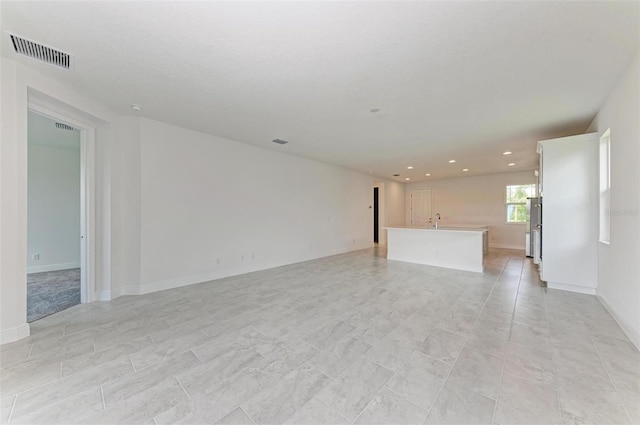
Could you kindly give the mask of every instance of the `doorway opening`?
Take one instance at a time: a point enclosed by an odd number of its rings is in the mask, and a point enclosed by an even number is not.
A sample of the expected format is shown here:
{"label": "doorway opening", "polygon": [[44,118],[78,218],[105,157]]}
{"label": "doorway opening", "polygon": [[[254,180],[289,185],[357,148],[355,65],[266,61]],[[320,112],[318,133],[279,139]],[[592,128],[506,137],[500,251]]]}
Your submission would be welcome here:
{"label": "doorway opening", "polygon": [[379,243],[379,188],[374,186],[373,214],[374,240],[375,245]]}
{"label": "doorway opening", "polygon": [[89,172],[92,168],[88,154],[92,141],[92,129],[84,128],[64,116],[30,105],[27,116],[27,322],[31,323],[42,318],[74,306],[94,299],[93,291],[87,290],[90,286],[87,260],[88,256],[89,219],[88,214],[88,187]]}

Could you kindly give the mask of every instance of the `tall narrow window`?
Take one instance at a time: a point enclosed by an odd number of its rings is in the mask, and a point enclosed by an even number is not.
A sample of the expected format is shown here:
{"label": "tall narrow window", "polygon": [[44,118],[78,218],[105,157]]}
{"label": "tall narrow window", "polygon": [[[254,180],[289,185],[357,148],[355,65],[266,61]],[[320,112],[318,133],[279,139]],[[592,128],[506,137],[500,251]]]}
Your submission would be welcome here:
{"label": "tall narrow window", "polygon": [[607,129],[600,139],[599,148],[599,186],[600,190],[599,199],[599,241],[608,244],[610,241],[610,220],[611,214],[610,193],[611,189],[610,166],[610,129]]}
{"label": "tall narrow window", "polygon": [[535,184],[527,184],[525,185],[512,185],[506,186],[506,219],[507,223],[526,223],[526,201],[528,197],[535,197]]}

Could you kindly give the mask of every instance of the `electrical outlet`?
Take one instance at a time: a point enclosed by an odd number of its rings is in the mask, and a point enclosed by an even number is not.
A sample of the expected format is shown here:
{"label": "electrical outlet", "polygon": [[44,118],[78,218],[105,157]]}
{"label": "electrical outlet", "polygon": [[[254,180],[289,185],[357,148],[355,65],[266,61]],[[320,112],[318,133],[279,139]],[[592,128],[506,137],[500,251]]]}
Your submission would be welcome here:
{"label": "electrical outlet", "polygon": [[244,255],[241,255],[240,258],[241,261],[244,261]]}
{"label": "electrical outlet", "polygon": [[40,259],[40,255],[38,252],[37,254],[33,254],[32,259],[34,260],[38,260]]}
{"label": "electrical outlet", "polygon": [[221,259],[220,258],[216,258],[216,263],[218,266],[221,262]]}

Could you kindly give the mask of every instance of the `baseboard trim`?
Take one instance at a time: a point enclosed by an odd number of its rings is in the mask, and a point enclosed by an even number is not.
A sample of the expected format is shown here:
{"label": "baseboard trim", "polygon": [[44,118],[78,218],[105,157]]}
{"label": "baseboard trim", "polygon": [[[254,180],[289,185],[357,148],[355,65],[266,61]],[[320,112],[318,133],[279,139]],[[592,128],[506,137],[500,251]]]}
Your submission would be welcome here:
{"label": "baseboard trim", "polygon": [[110,290],[106,290],[104,291],[100,291],[95,295],[97,295],[96,300],[99,301],[111,301],[112,299]]}
{"label": "baseboard trim", "polygon": [[501,249],[505,249],[520,250],[525,251],[525,246],[516,246],[500,244],[491,244],[490,242],[489,246],[490,250],[492,248]]}
{"label": "baseboard trim", "polygon": [[610,305],[606,300],[601,294],[597,293],[597,298],[610,315],[611,315],[622,330],[639,351],[640,349],[640,335],[631,329],[615,312]]}
{"label": "baseboard trim", "polygon": [[547,288],[560,290],[567,291],[584,294],[592,295],[596,295],[596,288],[585,287],[581,286],[573,285],[547,281]]}
{"label": "baseboard trim", "polygon": [[25,323],[17,327],[4,330],[0,330],[0,345],[17,341],[26,337],[30,336],[30,327],[28,323]]}
{"label": "baseboard trim", "polygon": [[55,271],[62,270],[72,269],[81,267],[81,262],[73,262],[71,263],[66,263],[54,264],[39,266],[33,266],[27,268],[27,274]]}
{"label": "baseboard trim", "polygon": [[223,268],[189,276],[185,276],[143,284],[139,286],[130,285],[122,287],[120,295],[141,295],[159,291],[177,288],[210,281],[254,272],[318,259],[364,249],[372,248],[374,244],[362,244],[352,248],[326,251],[320,254],[316,254],[311,256],[302,256],[294,257],[284,260],[265,261],[247,265]]}

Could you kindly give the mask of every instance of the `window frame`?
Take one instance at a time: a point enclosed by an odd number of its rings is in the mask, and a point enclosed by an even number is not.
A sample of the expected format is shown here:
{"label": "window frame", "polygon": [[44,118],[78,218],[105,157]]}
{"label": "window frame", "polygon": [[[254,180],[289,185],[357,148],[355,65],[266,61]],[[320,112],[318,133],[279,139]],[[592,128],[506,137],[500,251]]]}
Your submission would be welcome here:
{"label": "window frame", "polygon": [[609,127],[600,138],[599,143],[599,196],[598,200],[599,204],[599,215],[598,242],[606,245],[610,245],[611,227],[611,130]]}
{"label": "window frame", "polygon": [[526,215],[523,221],[509,221],[509,207],[513,205],[516,206],[523,205],[526,209],[526,197],[524,202],[509,202],[509,188],[514,187],[527,186],[527,197],[535,197],[536,191],[536,183],[527,183],[523,184],[506,184],[504,192],[504,202],[505,224],[512,225],[521,225],[526,224]]}

